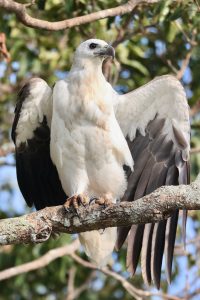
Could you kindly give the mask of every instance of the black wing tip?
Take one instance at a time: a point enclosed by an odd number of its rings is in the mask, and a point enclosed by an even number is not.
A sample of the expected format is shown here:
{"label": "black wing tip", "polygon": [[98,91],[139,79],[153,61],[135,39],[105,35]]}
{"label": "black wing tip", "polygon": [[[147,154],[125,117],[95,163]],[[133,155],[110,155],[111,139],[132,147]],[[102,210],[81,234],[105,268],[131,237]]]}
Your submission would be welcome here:
{"label": "black wing tip", "polygon": [[176,210],[173,214],[167,221],[166,233],[165,242],[165,264],[166,266],[165,271],[168,284],[170,284],[171,283],[172,271],[173,255],[175,242],[177,225],[178,222],[179,210]]}
{"label": "black wing tip", "polygon": [[117,230],[117,238],[115,246],[115,248],[118,252],[120,250],[126,240],[128,234],[131,227],[130,226],[128,227],[118,227]]}
{"label": "black wing tip", "polygon": [[162,263],[164,250],[165,240],[165,234],[166,224],[166,220],[165,220],[158,223],[156,223],[156,225],[154,228],[153,236],[152,240],[152,244],[151,263],[152,279],[155,285],[158,290],[160,289],[161,273]]}
{"label": "black wing tip", "polygon": [[154,283],[158,291],[159,289],[160,291],[160,283],[161,279],[159,278],[155,279],[153,280],[155,280]]}
{"label": "black wing tip", "polygon": [[141,258],[141,264],[142,276],[144,281],[147,286],[150,286],[152,281],[151,268],[151,254],[152,242],[152,238],[154,226],[154,224],[146,224],[145,227],[143,240]]}
{"label": "black wing tip", "polygon": [[170,267],[170,271],[167,271],[166,269],[166,276],[168,285],[170,285],[172,280],[172,274],[171,269]]}
{"label": "black wing tip", "polygon": [[[130,264],[126,264],[127,271],[130,273],[130,277],[133,277],[135,274],[137,267],[137,265],[133,265],[132,263],[128,263]],[[127,262],[129,260],[128,256],[127,258]]]}
{"label": "black wing tip", "polygon": [[187,210],[183,210],[182,223],[182,235],[184,250],[186,250],[186,227],[187,223],[186,225],[187,221]]}
{"label": "black wing tip", "polygon": [[152,280],[143,274],[142,273],[142,277],[144,282],[147,287],[150,287],[152,283]]}

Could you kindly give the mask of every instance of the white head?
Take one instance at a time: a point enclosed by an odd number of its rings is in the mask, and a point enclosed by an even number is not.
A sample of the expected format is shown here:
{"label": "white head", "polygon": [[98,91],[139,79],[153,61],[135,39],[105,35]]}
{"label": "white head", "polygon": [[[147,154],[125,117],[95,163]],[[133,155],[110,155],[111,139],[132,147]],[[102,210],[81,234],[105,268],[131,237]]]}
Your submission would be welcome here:
{"label": "white head", "polygon": [[106,43],[105,41],[97,39],[91,39],[85,41],[79,45],[75,52],[75,55],[74,60],[79,62],[90,61],[94,62],[96,65],[102,62],[105,58],[110,57],[114,58],[115,54],[114,48]]}

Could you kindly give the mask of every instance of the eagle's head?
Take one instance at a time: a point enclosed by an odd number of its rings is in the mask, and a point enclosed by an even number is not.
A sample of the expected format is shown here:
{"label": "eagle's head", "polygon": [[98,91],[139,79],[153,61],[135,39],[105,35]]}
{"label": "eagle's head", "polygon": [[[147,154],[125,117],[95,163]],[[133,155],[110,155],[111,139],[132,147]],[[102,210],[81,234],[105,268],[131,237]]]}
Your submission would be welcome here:
{"label": "eagle's head", "polygon": [[75,58],[84,59],[82,60],[87,59],[85,60],[91,59],[95,61],[103,61],[105,58],[110,57],[114,58],[115,54],[115,52],[114,48],[105,42],[105,41],[97,39],[89,39],[80,44],[76,50],[75,54]]}

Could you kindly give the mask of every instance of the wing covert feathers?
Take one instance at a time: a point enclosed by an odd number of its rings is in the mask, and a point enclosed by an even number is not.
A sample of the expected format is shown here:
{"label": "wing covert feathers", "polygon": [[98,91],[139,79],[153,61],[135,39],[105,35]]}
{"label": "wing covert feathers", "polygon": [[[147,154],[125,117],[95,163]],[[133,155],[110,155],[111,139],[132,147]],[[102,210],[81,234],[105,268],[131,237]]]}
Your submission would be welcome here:
{"label": "wing covert feathers", "polygon": [[61,185],[56,168],[53,164],[50,155],[50,131],[47,119],[51,114],[51,89],[41,78],[34,78],[29,81],[21,90],[19,93],[15,111],[15,116],[12,129],[12,138],[16,147],[16,167],[18,183],[23,196],[29,206],[35,205],[36,209],[40,209],[49,206],[61,204],[67,199]]}
{"label": "wing covert feathers", "polygon": [[[133,201],[143,196],[152,192],[157,188],[164,185],[176,185],[189,183],[189,164],[190,132],[189,113],[187,101],[183,87],[177,79],[170,75],[158,77],[145,85],[127,94],[117,96],[114,104],[116,117],[127,141],[134,160],[134,172],[127,171],[128,187],[121,201]],[[168,220],[153,224],[137,225],[128,228],[118,228],[118,235],[116,245],[117,250],[121,247],[128,236],[127,266],[130,272],[134,274],[141,254],[141,264],[142,274],[145,282],[150,285],[153,280],[158,289],[160,285],[161,270],[163,254],[165,251],[166,273],[168,282],[170,282],[174,247],[178,217],[178,211],[175,211]],[[183,238],[185,242],[186,210],[183,214]]]}

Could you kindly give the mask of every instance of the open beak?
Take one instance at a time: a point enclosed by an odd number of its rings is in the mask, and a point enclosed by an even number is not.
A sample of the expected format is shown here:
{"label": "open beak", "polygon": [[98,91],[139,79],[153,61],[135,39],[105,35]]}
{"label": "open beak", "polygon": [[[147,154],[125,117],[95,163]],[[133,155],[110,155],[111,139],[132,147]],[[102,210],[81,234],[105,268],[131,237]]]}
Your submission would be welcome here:
{"label": "open beak", "polygon": [[94,54],[98,55],[96,56],[101,56],[107,58],[107,57],[111,57],[113,60],[115,56],[115,51],[113,47],[109,45],[104,47],[98,51],[97,50]]}

